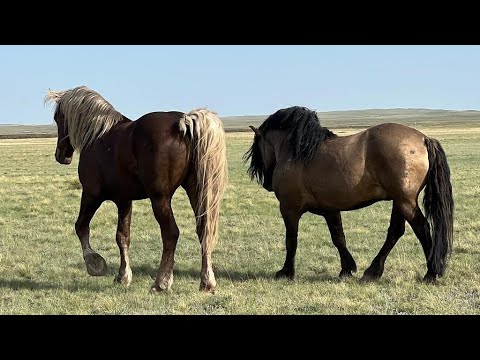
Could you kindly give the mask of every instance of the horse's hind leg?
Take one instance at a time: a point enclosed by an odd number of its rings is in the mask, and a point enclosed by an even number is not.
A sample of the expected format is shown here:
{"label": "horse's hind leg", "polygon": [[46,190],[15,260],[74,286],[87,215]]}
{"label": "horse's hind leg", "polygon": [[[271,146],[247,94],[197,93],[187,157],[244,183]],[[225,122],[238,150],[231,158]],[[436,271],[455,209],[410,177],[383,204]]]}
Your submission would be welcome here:
{"label": "horse's hind leg", "polygon": [[384,271],[384,267],[385,261],[388,255],[399,239],[405,232],[405,219],[399,206],[394,201],[391,215],[390,224],[388,231],[386,240],[384,244],[379,252],[373,260],[369,268],[365,272],[361,280],[364,281],[374,280],[380,278]]}
{"label": "horse's hind leg", "polygon": [[174,257],[177,243],[179,236],[179,230],[175,221],[171,205],[171,196],[162,195],[160,196],[152,197],[151,200],[153,211],[156,219],[160,226],[163,245],[163,249],[161,261],[156,279],[150,290],[152,291],[168,290],[172,287],[173,279]]}
{"label": "horse's hind leg", "polygon": [[128,251],[130,243],[130,229],[132,209],[132,201],[127,201],[125,202],[117,203],[118,213],[118,221],[116,237],[116,241],[119,248],[121,258],[119,272],[115,279],[115,282],[129,286],[132,280],[132,272],[130,266]]}
{"label": "horse's hind leg", "polygon": [[105,260],[91,248],[89,241],[90,230],[89,225],[92,218],[102,203],[101,199],[89,195],[83,190],[82,195],[80,209],[78,218],[75,224],[75,229],[81,243],[83,255],[88,274],[94,276],[102,276],[106,274],[107,270],[107,266]]}
{"label": "horse's hind leg", "polygon": [[428,222],[417,204],[414,206],[404,206],[404,214],[412,229],[419,240],[422,246],[426,260],[427,264],[427,272],[423,279],[426,283],[432,283],[436,281],[437,274],[433,268],[432,259],[430,255],[432,247],[432,240],[430,232],[430,227]]}
{"label": "horse's hind leg", "polygon": [[338,250],[340,256],[341,262],[341,271],[339,277],[352,276],[352,272],[356,272],[357,270],[356,264],[352,256],[348,250],[346,244],[346,242],[342,224],[341,213],[339,212],[334,212],[323,215],[326,221],[331,235],[332,241]]}

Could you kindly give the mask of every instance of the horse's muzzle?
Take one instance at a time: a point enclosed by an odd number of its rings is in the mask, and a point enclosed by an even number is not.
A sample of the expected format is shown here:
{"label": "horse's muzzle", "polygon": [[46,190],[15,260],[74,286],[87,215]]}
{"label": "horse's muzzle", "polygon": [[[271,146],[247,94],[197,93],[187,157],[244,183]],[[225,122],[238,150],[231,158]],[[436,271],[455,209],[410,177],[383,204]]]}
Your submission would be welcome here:
{"label": "horse's muzzle", "polygon": [[72,157],[64,157],[64,158],[57,162],[61,163],[59,164],[69,165],[72,161]]}
{"label": "horse's muzzle", "polygon": [[56,151],[55,156],[55,158],[57,162],[61,164],[68,165],[72,162],[72,157],[61,156],[60,157]]}
{"label": "horse's muzzle", "polygon": [[264,182],[263,185],[264,189],[265,189],[270,192],[274,191],[273,190],[273,187],[271,183],[268,183]]}

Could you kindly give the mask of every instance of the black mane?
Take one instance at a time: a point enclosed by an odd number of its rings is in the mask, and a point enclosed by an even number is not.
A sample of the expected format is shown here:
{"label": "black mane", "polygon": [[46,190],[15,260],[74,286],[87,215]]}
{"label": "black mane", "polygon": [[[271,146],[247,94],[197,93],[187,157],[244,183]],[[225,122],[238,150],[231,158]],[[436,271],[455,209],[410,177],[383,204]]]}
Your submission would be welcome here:
{"label": "black mane", "polygon": [[[287,130],[286,143],[286,159],[292,162],[301,162],[308,165],[313,158],[320,143],[325,140],[336,137],[336,135],[328,129],[321,126],[316,112],[305,107],[294,106],[289,108],[281,109],[269,116],[259,128],[262,134],[266,134],[269,130]],[[251,158],[251,163],[248,172],[252,180],[256,177],[259,184],[263,182],[264,171],[265,171],[258,142],[258,138],[256,135],[253,144],[244,156],[244,162]]]}

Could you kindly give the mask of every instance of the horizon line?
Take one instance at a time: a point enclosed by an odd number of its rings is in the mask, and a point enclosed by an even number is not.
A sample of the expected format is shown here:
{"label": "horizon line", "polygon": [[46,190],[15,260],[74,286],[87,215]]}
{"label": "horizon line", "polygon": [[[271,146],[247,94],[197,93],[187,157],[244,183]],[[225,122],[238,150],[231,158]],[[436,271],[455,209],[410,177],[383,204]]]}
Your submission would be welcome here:
{"label": "horizon line", "polygon": [[[405,110],[428,111],[434,111],[457,112],[480,112],[480,110],[472,109],[465,109],[461,110],[455,109],[428,108],[416,108],[404,107],[406,108],[398,107],[393,108],[363,108],[359,109],[337,110],[329,110],[319,111],[309,107],[309,109],[313,110],[317,113],[326,113],[345,112],[368,111],[377,111],[400,110]],[[50,125],[54,125],[53,119],[51,123],[4,123],[0,122],[0,126],[35,126]],[[260,117],[265,116],[267,117],[272,114],[257,114],[253,115],[230,115],[220,116],[220,118],[245,117]]]}

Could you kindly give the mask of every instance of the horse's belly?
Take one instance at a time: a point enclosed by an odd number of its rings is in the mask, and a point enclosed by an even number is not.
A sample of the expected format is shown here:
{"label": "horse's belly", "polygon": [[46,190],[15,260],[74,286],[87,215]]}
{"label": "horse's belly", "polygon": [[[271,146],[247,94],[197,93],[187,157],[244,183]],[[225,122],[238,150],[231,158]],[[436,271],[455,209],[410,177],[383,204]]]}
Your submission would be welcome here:
{"label": "horse's belly", "polygon": [[379,186],[373,185],[365,189],[343,189],[339,188],[335,189],[331,189],[315,194],[314,199],[310,206],[318,211],[322,210],[327,211],[344,211],[353,210],[365,207],[382,200],[390,200],[388,195],[384,189]]}
{"label": "horse's belly", "polygon": [[133,179],[129,179],[127,180],[123,179],[121,183],[117,182],[112,182],[109,184],[105,184],[104,188],[104,192],[109,200],[139,200],[147,198],[147,195],[142,185],[138,182]]}

